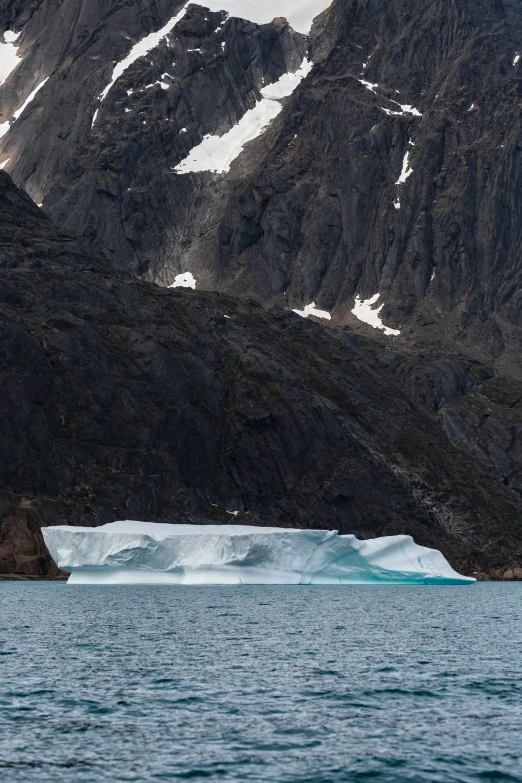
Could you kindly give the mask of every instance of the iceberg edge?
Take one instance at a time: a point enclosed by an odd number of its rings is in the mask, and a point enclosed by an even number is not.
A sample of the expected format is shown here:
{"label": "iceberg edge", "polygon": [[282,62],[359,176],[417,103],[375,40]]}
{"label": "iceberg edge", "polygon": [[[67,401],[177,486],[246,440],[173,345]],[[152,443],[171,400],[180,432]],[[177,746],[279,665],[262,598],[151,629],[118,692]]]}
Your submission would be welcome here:
{"label": "iceberg edge", "polygon": [[457,573],[439,551],[417,545],[410,536],[402,535],[360,540],[353,535],[339,535],[337,531],[312,530],[234,525],[178,525],[125,520],[96,527],[55,526],[42,529],[45,542],[58,567],[70,573],[69,584],[150,584],[213,585],[278,584],[294,585],[335,584],[472,584],[475,580]]}

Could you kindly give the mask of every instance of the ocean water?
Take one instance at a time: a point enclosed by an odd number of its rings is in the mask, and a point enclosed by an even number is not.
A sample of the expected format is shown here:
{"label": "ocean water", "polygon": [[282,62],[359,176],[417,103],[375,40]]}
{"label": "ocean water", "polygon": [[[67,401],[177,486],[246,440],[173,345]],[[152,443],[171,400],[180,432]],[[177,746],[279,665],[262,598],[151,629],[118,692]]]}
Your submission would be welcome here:
{"label": "ocean water", "polygon": [[467,587],[364,586],[262,587],[67,586],[63,583],[0,583],[0,782],[5,783],[94,783],[128,781],[212,781],[298,783],[393,783],[522,781],[522,584],[485,583]]}

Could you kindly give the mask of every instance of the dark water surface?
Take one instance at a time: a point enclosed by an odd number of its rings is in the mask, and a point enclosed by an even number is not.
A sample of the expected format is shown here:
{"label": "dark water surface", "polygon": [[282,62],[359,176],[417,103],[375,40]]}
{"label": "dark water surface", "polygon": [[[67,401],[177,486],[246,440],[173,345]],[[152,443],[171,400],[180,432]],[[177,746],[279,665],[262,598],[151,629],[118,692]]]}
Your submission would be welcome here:
{"label": "dark water surface", "polygon": [[468,587],[330,586],[304,587],[256,587],[68,586],[63,583],[0,583],[0,778],[1,782],[202,781],[266,781],[301,783],[436,781],[522,781],[522,584],[487,584]]}

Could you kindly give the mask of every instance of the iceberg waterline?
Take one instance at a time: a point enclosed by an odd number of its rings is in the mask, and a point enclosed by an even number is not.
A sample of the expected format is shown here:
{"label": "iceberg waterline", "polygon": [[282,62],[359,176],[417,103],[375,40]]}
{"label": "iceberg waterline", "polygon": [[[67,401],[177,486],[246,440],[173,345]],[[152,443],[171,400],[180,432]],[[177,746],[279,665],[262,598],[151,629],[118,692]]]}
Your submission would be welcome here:
{"label": "iceberg waterline", "polygon": [[70,573],[69,584],[182,584],[187,585],[296,584],[469,584],[476,580],[457,574],[439,551],[417,545],[410,536],[400,535],[359,541],[354,535],[338,535],[337,531],[310,530],[234,525],[203,525],[165,524],[126,520],[95,527],[54,526],[42,529],[45,542],[58,567]]}

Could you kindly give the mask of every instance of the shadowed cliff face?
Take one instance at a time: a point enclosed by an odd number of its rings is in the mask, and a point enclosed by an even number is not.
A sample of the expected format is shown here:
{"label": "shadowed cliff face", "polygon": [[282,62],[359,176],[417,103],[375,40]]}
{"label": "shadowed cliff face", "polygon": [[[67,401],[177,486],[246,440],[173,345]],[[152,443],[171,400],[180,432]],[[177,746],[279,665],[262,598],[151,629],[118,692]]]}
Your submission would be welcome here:
{"label": "shadowed cliff face", "polygon": [[489,368],[445,346],[438,356],[404,355],[355,334],[348,327],[333,329],[278,309],[270,312],[223,294],[166,289],[112,272],[105,261],[58,229],[0,172],[0,430],[0,483],[4,497],[0,522],[0,572],[30,575],[55,574],[37,528],[50,523],[98,524],[123,518],[187,522],[227,522],[237,510],[237,522],[340,529],[362,537],[409,532],[418,543],[437,547],[460,569],[513,577],[522,559],[517,455],[507,446],[503,465],[512,478],[502,476],[487,431],[480,432],[482,451],[452,434],[458,422],[468,421],[472,404],[481,405],[489,388],[491,415],[507,429],[516,425],[518,401]]}
{"label": "shadowed cliff face", "polygon": [[[199,288],[253,297],[266,306],[303,307],[311,302],[332,313],[335,322],[367,330],[351,313],[356,295],[367,300],[379,291],[383,322],[401,330],[400,340],[434,340],[448,336],[499,361],[507,352],[507,364],[520,375],[518,352],[520,344],[520,148],[522,5],[519,0],[491,2],[426,0],[348,2],[337,0],[314,24],[308,42],[279,19],[264,26],[191,6],[167,37],[123,74],[101,104],[97,98],[110,80],[114,62],[123,60],[132,44],[167,23],[182,5],[173,1],[99,5],[90,0],[52,4],[45,0],[40,3],[5,3],[0,6],[0,22],[21,31],[20,52],[25,58],[0,90],[0,108],[5,118],[43,77],[49,80],[0,143],[0,160],[10,159],[5,168],[59,224],[93,241],[121,267],[155,282],[169,285],[180,272],[192,272]],[[223,134],[259,101],[262,86],[297,68],[307,49],[316,66],[284,103],[284,108],[266,132],[250,143],[225,174],[179,174],[172,170],[206,134]]]}

